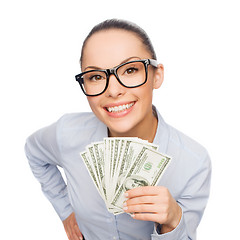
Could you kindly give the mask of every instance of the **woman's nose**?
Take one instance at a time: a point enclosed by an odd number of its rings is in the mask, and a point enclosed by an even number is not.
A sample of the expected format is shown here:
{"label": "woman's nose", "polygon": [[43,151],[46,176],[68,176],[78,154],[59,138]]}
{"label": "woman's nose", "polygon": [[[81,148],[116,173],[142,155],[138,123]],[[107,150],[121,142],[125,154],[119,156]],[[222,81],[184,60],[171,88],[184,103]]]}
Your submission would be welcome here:
{"label": "woman's nose", "polygon": [[124,94],[126,89],[125,87],[121,85],[114,74],[111,74],[109,78],[109,82],[108,87],[106,91],[107,96],[110,97],[116,98]]}

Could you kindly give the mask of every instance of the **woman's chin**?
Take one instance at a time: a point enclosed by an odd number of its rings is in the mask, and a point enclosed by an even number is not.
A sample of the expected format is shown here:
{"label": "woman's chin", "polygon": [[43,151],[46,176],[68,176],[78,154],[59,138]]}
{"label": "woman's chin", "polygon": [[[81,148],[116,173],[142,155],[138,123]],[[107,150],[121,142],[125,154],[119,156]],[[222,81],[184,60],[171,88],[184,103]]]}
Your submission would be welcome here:
{"label": "woman's chin", "polygon": [[108,128],[109,132],[109,136],[112,137],[129,137],[131,136],[131,132],[132,132],[130,127],[129,126],[129,124],[127,124],[128,126],[127,126],[123,124],[119,125],[116,125],[112,127],[110,127]]}

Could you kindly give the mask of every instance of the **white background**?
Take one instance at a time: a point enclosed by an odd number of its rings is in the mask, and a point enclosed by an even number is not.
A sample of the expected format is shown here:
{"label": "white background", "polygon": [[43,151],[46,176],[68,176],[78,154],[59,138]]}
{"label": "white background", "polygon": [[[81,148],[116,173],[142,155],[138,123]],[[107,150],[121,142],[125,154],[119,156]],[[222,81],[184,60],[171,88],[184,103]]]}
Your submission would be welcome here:
{"label": "white background", "polygon": [[155,92],[154,102],[167,122],[199,142],[207,148],[211,156],[213,169],[211,193],[209,202],[198,230],[198,240],[215,239],[234,239],[238,236],[239,218],[239,145],[240,123],[239,105],[240,75],[239,71],[240,61],[240,41],[239,28],[240,18],[238,1],[189,0],[175,1],[141,1],[137,0],[105,1],[64,1],[60,0],[22,1],[13,0],[0,2],[0,22],[1,26],[0,49],[0,93],[1,115],[0,121],[1,171],[0,177],[1,191],[0,209],[1,223],[0,239],[47,239],[67,239],[61,222],[50,204],[42,194],[39,184],[32,175],[23,150],[25,139],[34,131],[57,120],[62,115],[69,112],[90,111],[87,102],[74,78],[80,71],[78,62],[83,39],[94,25],[108,18],[121,18],[133,21],[145,29],[151,38],[159,59],[165,66],[165,81],[161,88]]}

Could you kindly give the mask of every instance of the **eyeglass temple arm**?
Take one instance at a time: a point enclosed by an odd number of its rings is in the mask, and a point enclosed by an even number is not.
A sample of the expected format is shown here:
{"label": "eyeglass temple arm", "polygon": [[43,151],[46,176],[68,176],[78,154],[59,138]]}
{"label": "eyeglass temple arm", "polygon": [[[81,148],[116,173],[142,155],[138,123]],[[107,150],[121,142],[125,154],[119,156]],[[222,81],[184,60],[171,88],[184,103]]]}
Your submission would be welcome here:
{"label": "eyeglass temple arm", "polygon": [[157,60],[151,59],[147,59],[149,60],[149,64],[155,67],[159,66],[158,65],[158,64]]}

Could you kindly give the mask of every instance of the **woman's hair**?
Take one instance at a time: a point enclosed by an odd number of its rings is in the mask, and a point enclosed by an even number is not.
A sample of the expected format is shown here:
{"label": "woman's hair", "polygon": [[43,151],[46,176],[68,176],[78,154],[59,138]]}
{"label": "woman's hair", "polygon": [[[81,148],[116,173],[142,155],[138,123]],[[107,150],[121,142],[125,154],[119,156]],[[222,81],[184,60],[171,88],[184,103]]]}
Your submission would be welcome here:
{"label": "woman's hair", "polygon": [[82,46],[80,61],[80,65],[82,63],[84,48],[88,39],[95,33],[104,30],[115,29],[119,29],[124,30],[135,33],[141,40],[147,49],[151,54],[152,59],[156,59],[156,55],[150,39],[145,31],[137,25],[131,22],[125,20],[113,19],[108,19],[110,20],[106,20],[98,24],[94,27],[92,29],[85,39]]}

